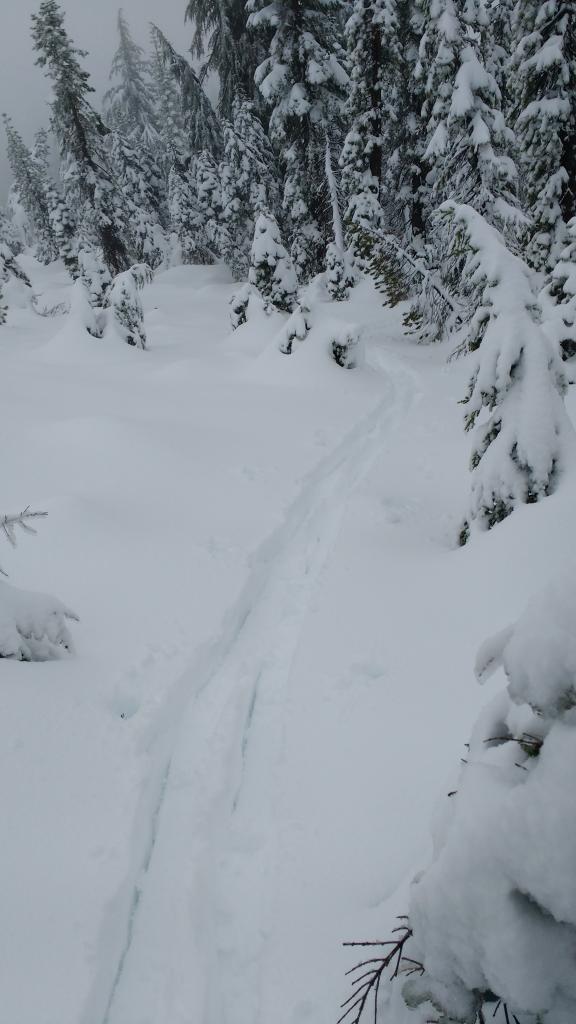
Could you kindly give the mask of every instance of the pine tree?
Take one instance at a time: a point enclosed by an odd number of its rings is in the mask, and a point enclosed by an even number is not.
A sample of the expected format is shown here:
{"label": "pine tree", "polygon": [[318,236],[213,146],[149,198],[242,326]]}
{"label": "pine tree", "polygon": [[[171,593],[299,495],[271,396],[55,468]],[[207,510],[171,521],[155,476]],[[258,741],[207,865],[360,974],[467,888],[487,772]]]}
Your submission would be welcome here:
{"label": "pine tree", "polygon": [[275,210],[279,203],[276,165],[273,152],[261,122],[256,115],[252,103],[238,100],[233,107],[233,120],[223,124],[224,144],[224,156],[220,168],[222,219],[227,235],[222,255],[231,270],[235,280],[245,280],[247,276],[256,214],[266,209]]}
{"label": "pine tree", "polygon": [[3,119],[7,138],[7,154],[14,180],[14,188],[25,211],[37,249],[37,255],[41,262],[49,263],[58,257],[54,232],[51,220],[51,210],[48,185],[47,150],[47,139],[42,135],[37,141],[36,158],[30,151],[8,117],[4,115]]}
{"label": "pine tree", "polygon": [[243,100],[258,103],[259,95],[255,88],[254,73],[264,57],[261,40],[248,32],[245,0],[188,0],[186,16],[195,26],[191,53],[199,59],[204,58],[201,74],[201,82],[208,74],[216,74],[219,84],[218,112],[221,118],[229,121],[233,120],[235,104]]}
{"label": "pine tree", "polygon": [[331,235],[331,214],[325,179],[325,148],[327,135],[339,132],[344,93],[348,83],[348,77],[339,59],[341,54],[338,38],[338,0],[248,0],[249,26],[256,31],[273,32],[268,55],[256,71],[256,81],[270,110],[270,137],[281,157],[284,173],[284,190],[283,203],[291,240],[291,254],[299,274],[305,281],[321,270],[324,252]]}
{"label": "pine tree", "polygon": [[514,56],[514,86],[517,111],[516,132],[520,148],[524,202],[533,217],[527,251],[528,259],[538,269],[551,270],[567,242],[566,225],[576,214],[576,9],[571,0],[522,0],[516,10],[518,43]]}
{"label": "pine tree", "polygon": [[297,297],[297,279],[292,261],[282,243],[278,224],[271,214],[261,213],[256,222],[252,247],[249,281],[260,293],[268,309],[274,309],[286,312],[293,312]]}
{"label": "pine tree", "polygon": [[109,125],[126,138],[149,150],[153,150],[158,144],[158,126],[150,68],[141,47],[134,42],[126,18],[120,9],[117,23],[119,38],[119,44],[113,60],[110,76],[114,83],[104,96],[106,118]]}
{"label": "pine tree", "polygon": [[82,232],[93,233],[104,254],[107,265],[115,273],[122,271],[130,262],[127,248],[116,223],[116,210],[121,204],[119,197],[114,195],[114,180],[110,170],[106,144],[108,130],[99,115],[90,104],[89,97],[94,90],[89,82],[89,74],[81,67],[80,60],[87,53],[74,47],[64,27],[64,15],[56,0],[43,0],[38,14],[32,16],[34,48],[38,54],[36,63],[46,69],[46,76],[52,80],[53,94],[51,124],[60,147],[61,156],[67,160],[68,181],[85,203],[82,220]]}

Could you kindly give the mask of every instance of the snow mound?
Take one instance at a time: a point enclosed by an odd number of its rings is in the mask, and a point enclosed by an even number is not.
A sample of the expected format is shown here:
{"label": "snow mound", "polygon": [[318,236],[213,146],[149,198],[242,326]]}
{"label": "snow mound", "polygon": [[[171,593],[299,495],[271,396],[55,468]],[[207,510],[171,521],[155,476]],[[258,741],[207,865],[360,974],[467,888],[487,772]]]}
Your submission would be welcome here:
{"label": "snow mound", "polygon": [[573,812],[573,781],[576,770],[575,716],[576,696],[576,588],[573,575],[561,578],[532,601],[515,626],[507,629],[483,646],[478,657],[477,674],[483,679],[503,664],[509,688],[493,700],[476,725],[457,787],[440,817],[433,862],[414,884],[410,913],[416,951],[410,954],[424,965],[424,975],[405,984],[405,999],[412,1007],[428,1002],[451,1018],[473,1024],[481,1007],[500,999],[514,1015],[530,1014],[550,1024],[567,1024],[576,1014],[576,978],[573,967],[576,950],[576,823]]}
{"label": "snow mound", "polygon": [[47,661],[61,658],[72,651],[72,641],[67,625],[67,620],[78,621],[77,615],[57,599],[47,595],[25,591],[0,580],[0,658],[10,658],[22,661]]}

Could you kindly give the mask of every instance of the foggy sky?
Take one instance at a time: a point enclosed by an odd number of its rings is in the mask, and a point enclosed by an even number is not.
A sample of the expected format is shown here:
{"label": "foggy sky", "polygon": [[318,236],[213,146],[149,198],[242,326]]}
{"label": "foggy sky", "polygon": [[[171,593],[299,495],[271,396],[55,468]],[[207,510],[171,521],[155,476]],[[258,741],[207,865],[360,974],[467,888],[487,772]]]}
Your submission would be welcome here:
{"label": "foggy sky", "polygon": [[[187,52],[193,31],[190,23],[184,24],[185,0],[60,0],[66,15],[66,26],[77,47],[90,51],[84,65],[90,72],[99,99],[108,86],[109,69],[116,43],[116,21],[118,6],[122,8],[137,42],[148,49],[148,22],[155,21],[180,52]],[[30,39],[30,16],[39,9],[41,0],[0,0],[0,111],[9,115],[29,144],[36,129],[48,125],[50,84],[44,77],[42,70],[34,65],[35,56]],[[0,199],[4,201],[10,181],[10,172],[6,161],[4,131],[0,128]]]}

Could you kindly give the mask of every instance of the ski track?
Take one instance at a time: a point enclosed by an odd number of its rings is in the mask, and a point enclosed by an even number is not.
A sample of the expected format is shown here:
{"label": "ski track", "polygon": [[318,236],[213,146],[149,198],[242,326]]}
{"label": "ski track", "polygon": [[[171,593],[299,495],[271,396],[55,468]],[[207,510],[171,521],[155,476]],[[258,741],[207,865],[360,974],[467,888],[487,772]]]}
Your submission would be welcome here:
{"label": "ski track", "polygon": [[348,500],[380,452],[382,439],[401,419],[416,394],[413,375],[399,363],[370,351],[373,370],[382,374],[385,394],[377,408],[350,432],[305,481],[282,526],[254,553],[250,575],[240,596],[226,616],[219,639],[203,648],[172,690],[146,737],[155,766],[143,795],[136,832],[134,870],[114,904],[103,941],[100,970],[83,1024],[227,1024],[255,1024],[259,1019],[259,964],[271,926],[269,873],[274,862],[275,796],[283,756],[285,708],[293,661],[319,577],[337,541]]}

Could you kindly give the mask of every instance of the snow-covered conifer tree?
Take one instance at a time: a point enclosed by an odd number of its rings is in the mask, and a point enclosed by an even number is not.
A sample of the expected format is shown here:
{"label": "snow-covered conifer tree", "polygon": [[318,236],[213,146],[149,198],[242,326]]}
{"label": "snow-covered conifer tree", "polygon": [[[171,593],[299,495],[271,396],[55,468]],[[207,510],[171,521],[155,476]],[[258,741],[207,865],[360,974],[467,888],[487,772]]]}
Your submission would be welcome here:
{"label": "snow-covered conifer tree", "polygon": [[548,326],[552,335],[566,357],[570,357],[576,354],[576,217],[566,226],[567,236],[567,244],[553,270],[548,291],[552,296],[557,304],[550,315]]}
{"label": "snow-covered conifer tree", "polygon": [[203,88],[201,81],[189,62],[177,52],[157,26],[152,25],[152,39],[158,59],[163,62],[178,87],[181,111],[183,119],[189,153],[210,152],[216,159],[222,155],[222,133],[220,123]]}
{"label": "snow-covered conifer tree", "polygon": [[256,71],[256,81],[270,109],[270,136],[280,155],[284,171],[284,208],[289,230],[291,254],[301,279],[306,280],[322,269],[324,252],[331,235],[330,203],[326,201],[325,159],[325,134],[338,130],[348,78],[340,59],[337,15],[339,8],[337,0],[304,0],[296,4],[291,0],[248,0],[249,24],[253,30],[272,31],[269,54]]}
{"label": "snow-covered conifer tree", "polygon": [[25,210],[32,233],[33,240],[37,247],[38,258],[44,263],[48,263],[57,258],[58,254],[51,216],[50,194],[48,184],[47,151],[47,140],[43,136],[37,140],[37,156],[33,155],[8,117],[3,117],[7,140],[7,153],[14,180],[14,186],[20,202]]}
{"label": "snow-covered conifer tree", "polygon": [[392,230],[403,238],[422,232],[420,186],[422,155],[420,113],[422,102],[420,81],[416,73],[417,55],[421,23],[419,3],[414,0],[355,0],[345,29],[351,80],[347,109],[350,125],[341,156],[343,186],[347,203],[347,221],[350,228],[368,238],[375,232]]}
{"label": "snow-covered conifer tree", "polygon": [[469,513],[462,530],[461,542],[466,543],[473,524],[488,530],[504,519],[519,505],[538,501],[554,491],[561,468],[564,439],[573,432],[562,401],[566,385],[561,362],[543,329],[531,272],[526,263],[510,251],[503,236],[470,207],[447,203],[441,214],[449,217],[453,225],[452,244],[456,270],[471,312],[467,327],[468,350],[478,353],[466,400],[465,427],[475,432],[471,459],[472,491]]}
{"label": "snow-covered conifer tree", "polygon": [[521,221],[517,200],[517,171],[512,157],[513,137],[504,120],[500,92],[495,76],[486,68],[483,44],[489,22],[484,0],[468,0],[464,5],[452,0],[430,0],[420,51],[420,74],[425,96],[423,114],[427,124],[427,145],[424,156],[429,169],[430,205],[436,207],[448,199],[470,205],[491,223],[500,226]]}
{"label": "snow-covered conifer tree", "polygon": [[108,131],[100,116],[90,104],[89,97],[94,90],[89,82],[89,76],[78,60],[86,53],[74,47],[64,27],[64,15],[56,0],[42,0],[38,14],[32,16],[32,35],[38,63],[52,81],[53,93],[51,125],[60,147],[61,156],[66,162],[67,181],[86,205],[81,218],[82,231],[87,235],[92,234],[102,250],[107,264],[112,272],[122,271],[130,262],[126,245],[116,220],[116,212],[122,202],[115,194],[114,179],[110,169],[106,143]]}
{"label": "snow-covered conifer tree", "polygon": [[164,182],[167,187],[168,177],[171,169],[176,162],[183,162],[190,154],[190,144],[186,128],[180,93],[177,82],[163,58],[161,50],[153,32],[152,37],[153,52],[151,66],[154,104],[158,129],[158,141],[152,152],[162,173]]}
{"label": "snow-covered conifer tree", "polygon": [[233,120],[235,106],[240,100],[258,102],[259,95],[254,82],[254,74],[265,55],[261,39],[248,32],[245,0],[187,0],[186,16],[194,26],[192,54],[203,61],[201,78],[213,73],[217,76],[219,87],[218,113],[221,117],[229,121]]}
{"label": "snow-covered conifer tree", "polygon": [[527,253],[528,260],[538,269],[551,271],[567,241],[566,225],[576,214],[576,9],[571,0],[523,0],[516,9],[518,43],[514,55],[513,85],[517,113],[516,130],[520,151],[524,202],[531,215],[530,235]]}
{"label": "snow-covered conifer tree", "polygon": [[130,240],[130,248],[139,262],[146,262],[154,268],[161,262],[165,247],[161,221],[166,221],[168,215],[164,213],[164,198],[160,172],[151,154],[135,140],[131,142],[120,132],[114,130],[111,134],[110,155],[123,201],[118,217],[124,221],[124,233]]}
{"label": "snow-covered conifer tree", "polygon": [[119,38],[118,47],[113,60],[110,77],[114,83],[104,97],[105,111],[108,124],[124,137],[144,148],[153,150],[158,142],[158,126],[153,84],[148,63],[142,49],[132,38],[127,20],[120,9],[117,23]]}
{"label": "snow-covered conifer tree", "polygon": [[261,294],[268,308],[292,313],[297,297],[297,278],[291,258],[282,243],[279,227],[274,217],[269,213],[260,213],[256,222],[251,254],[249,281]]}
{"label": "snow-covered conifer tree", "polygon": [[220,167],[222,220],[227,233],[222,254],[225,261],[230,267],[236,280],[244,280],[247,276],[250,259],[250,253],[256,215],[262,210],[275,210],[278,205],[278,192],[277,173],[273,152],[261,122],[257,116],[251,103],[239,101],[233,107],[233,120],[223,124],[224,140],[224,157]]}
{"label": "snow-covered conifer tree", "polygon": [[106,306],[109,311],[107,334],[120,339],[130,346],[146,350],[147,339],[144,321],[144,313],[140,293],[143,289],[152,279],[152,272],[148,266],[140,264],[133,267],[114,278],[106,296]]}

